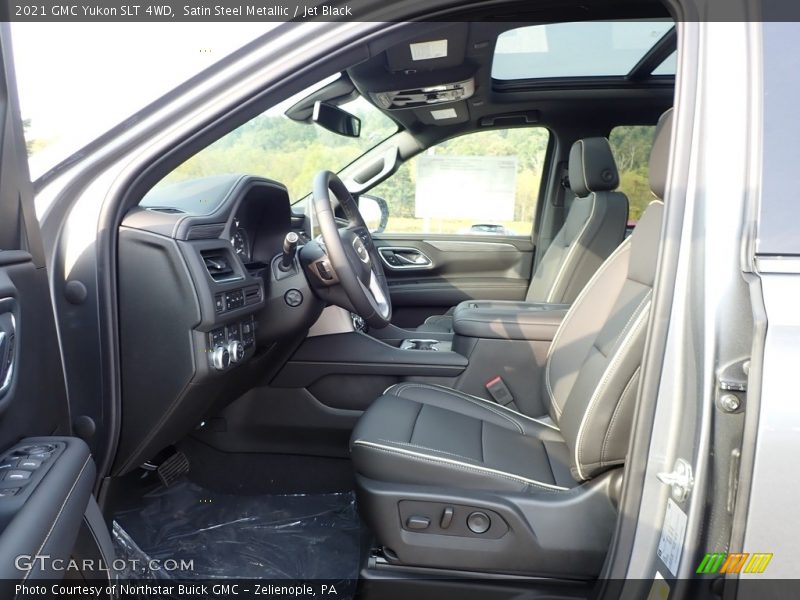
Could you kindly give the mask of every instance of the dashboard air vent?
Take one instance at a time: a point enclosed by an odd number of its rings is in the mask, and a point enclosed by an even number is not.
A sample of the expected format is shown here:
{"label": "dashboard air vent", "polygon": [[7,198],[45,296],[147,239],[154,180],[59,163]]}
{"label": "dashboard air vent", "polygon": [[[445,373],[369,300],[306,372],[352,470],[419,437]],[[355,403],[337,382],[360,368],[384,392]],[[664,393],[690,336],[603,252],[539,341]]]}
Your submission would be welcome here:
{"label": "dashboard air vent", "polygon": [[238,278],[231,264],[229,253],[222,249],[212,250],[201,251],[201,255],[208,271],[211,277],[214,281],[224,281]]}
{"label": "dashboard air vent", "polygon": [[244,289],[245,305],[250,305],[255,304],[261,301],[262,297],[261,290],[259,286],[251,286]]}
{"label": "dashboard air vent", "polygon": [[209,239],[215,239],[220,237],[224,229],[224,224],[205,224],[203,225],[198,225],[192,226],[189,230],[187,237],[188,240]]}

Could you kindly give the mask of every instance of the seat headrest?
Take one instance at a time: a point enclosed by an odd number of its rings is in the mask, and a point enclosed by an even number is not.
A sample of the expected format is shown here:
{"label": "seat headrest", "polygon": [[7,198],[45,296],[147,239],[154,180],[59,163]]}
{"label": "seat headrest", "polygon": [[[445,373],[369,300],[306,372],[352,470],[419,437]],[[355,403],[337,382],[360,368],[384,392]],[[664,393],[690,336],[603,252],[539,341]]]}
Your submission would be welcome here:
{"label": "seat headrest", "polygon": [[669,154],[671,143],[672,118],[674,108],[671,108],[662,114],[657,124],[649,161],[649,176],[650,188],[656,197],[663,200],[665,193]]}
{"label": "seat headrest", "polygon": [[572,145],[569,155],[568,171],[571,190],[579,197],[587,196],[591,192],[609,191],[616,189],[619,184],[619,174],[608,139],[601,137],[579,139]]}

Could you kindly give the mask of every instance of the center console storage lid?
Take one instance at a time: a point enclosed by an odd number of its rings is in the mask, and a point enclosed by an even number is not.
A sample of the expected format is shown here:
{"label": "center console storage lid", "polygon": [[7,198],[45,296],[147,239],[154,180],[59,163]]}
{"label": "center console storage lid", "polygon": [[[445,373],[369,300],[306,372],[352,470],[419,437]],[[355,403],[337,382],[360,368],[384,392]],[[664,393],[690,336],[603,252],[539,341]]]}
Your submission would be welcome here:
{"label": "center console storage lid", "polygon": [[560,324],[567,312],[569,305],[561,304],[532,303],[512,301],[467,301],[459,304],[454,311],[454,331],[456,335],[477,338],[548,341],[552,340]]}

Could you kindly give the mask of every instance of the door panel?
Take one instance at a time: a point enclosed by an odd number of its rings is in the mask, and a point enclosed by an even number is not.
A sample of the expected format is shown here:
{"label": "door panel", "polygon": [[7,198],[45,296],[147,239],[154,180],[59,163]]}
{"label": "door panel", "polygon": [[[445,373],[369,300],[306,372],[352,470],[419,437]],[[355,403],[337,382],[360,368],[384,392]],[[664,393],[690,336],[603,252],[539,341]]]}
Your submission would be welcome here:
{"label": "door panel", "polygon": [[8,22],[0,25],[0,53],[3,67],[0,71],[0,119],[2,123],[0,145],[0,576],[6,586],[22,579],[58,576],[51,570],[52,562],[45,564],[37,560],[18,562],[17,556],[47,555],[51,558],[69,558],[77,538],[95,481],[94,465],[85,442],[68,436],[71,428],[66,388],[39,227],[35,215],[22,126],[16,92]]}
{"label": "door panel", "polygon": [[[374,236],[375,242],[384,259],[384,268],[389,284],[393,308],[393,324],[402,327],[416,327],[429,316],[442,313],[462,301],[477,299],[508,300],[521,300],[525,298],[531,275],[534,247],[529,238],[492,236],[380,234]],[[417,256],[428,259],[417,266],[409,263],[418,260]],[[380,248],[393,248],[392,253]]]}
{"label": "door panel", "polygon": [[[0,525],[3,529],[0,539],[0,580],[7,586],[20,579],[58,578],[62,574],[52,568],[60,561],[70,557],[90,499],[95,479],[94,465],[87,446],[82,440],[69,437],[34,437],[21,440],[1,455],[0,464],[16,461],[19,468],[8,469],[0,485]],[[12,476],[18,476],[23,473],[29,474],[25,480],[12,480]],[[24,465],[38,463],[35,469]]]}

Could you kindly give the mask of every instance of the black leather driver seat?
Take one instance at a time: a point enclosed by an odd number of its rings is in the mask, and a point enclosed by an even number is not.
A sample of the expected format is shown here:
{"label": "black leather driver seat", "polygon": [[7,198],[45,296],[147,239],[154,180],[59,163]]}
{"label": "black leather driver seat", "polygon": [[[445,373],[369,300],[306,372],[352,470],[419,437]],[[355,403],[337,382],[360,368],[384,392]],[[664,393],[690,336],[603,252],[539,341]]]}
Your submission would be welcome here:
{"label": "black leather driver seat", "polygon": [[[630,237],[603,263],[570,308],[551,345],[541,390],[549,407],[549,423],[445,387],[418,383],[402,383],[389,388],[364,414],[352,434],[351,454],[357,477],[361,510],[379,539],[403,563],[465,569],[496,569],[551,575],[593,575],[600,569],[615,517],[611,500],[627,450],[649,315],[664,203],[655,200],[647,209]],[[672,117],[669,110],[659,122],[650,163],[651,188],[657,197],[663,197]],[[499,530],[477,533],[462,524],[474,512],[485,513]],[[446,507],[455,508],[459,528],[442,527]],[[571,552],[584,555],[583,562],[568,559]]]}

